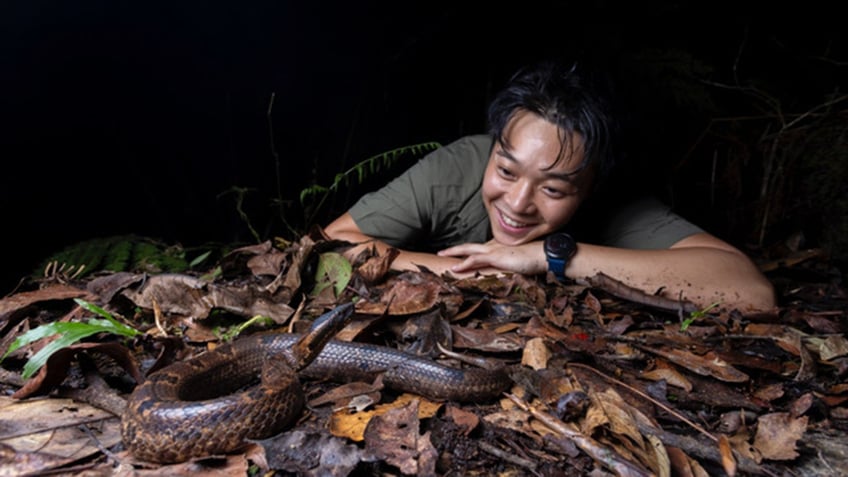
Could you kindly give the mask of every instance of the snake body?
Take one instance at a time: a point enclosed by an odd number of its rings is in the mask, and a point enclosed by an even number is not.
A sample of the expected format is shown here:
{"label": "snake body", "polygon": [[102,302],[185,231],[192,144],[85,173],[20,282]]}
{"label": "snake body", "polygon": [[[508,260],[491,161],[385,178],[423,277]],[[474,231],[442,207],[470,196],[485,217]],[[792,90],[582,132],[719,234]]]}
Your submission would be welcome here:
{"label": "snake body", "polygon": [[[185,361],[175,363],[152,374],[132,392],[122,419],[122,439],[135,457],[147,461],[165,463],[185,461],[192,458],[231,452],[243,446],[246,439],[262,439],[280,432],[298,418],[305,401],[298,377],[319,378],[341,381],[373,378],[382,372],[385,386],[439,400],[471,401],[491,399],[507,388],[510,382],[505,370],[457,369],[389,347],[324,339],[304,340],[302,335],[279,333],[245,337]],[[301,344],[313,345],[309,352],[303,351]],[[350,314],[352,308],[333,312]]]}

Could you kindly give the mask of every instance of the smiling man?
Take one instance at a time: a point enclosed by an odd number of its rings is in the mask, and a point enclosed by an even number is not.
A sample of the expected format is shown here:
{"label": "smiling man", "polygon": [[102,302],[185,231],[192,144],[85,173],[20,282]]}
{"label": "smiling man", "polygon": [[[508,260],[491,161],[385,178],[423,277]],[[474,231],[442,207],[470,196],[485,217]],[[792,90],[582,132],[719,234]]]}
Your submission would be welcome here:
{"label": "smiling man", "polygon": [[684,298],[703,308],[714,302],[745,312],[771,310],[775,305],[774,288],[744,253],[677,215],[656,199],[623,197],[614,207],[581,215],[584,204],[592,202],[614,163],[615,124],[605,99],[582,78],[576,67],[544,63],[519,72],[496,97],[489,108],[490,134],[465,137],[430,154],[381,189],[364,196],[349,210],[326,227],[327,236],[359,244],[348,252],[352,258],[362,247],[398,248],[401,252],[391,266],[397,270],[416,269],[421,265],[437,273],[450,272],[458,276],[476,273],[512,272],[533,275],[552,272],[561,280],[588,278],[601,272],[651,295],[659,290],[671,299]]}

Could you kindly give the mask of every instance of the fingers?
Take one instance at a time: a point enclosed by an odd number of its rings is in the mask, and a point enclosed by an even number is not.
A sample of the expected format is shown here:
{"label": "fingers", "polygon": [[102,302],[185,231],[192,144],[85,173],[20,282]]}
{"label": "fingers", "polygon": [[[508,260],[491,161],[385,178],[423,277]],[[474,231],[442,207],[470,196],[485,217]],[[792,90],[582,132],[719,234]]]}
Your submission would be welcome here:
{"label": "fingers", "polygon": [[478,271],[486,269],[487,270],[498,269],[501,267],[496,267],[494,263],[491,261],[491,257],[487,255],[470,255],[457,264],[456,264],[451,267],[451,271],[459,273]]}
{"label": "fingers", "polygon": [[440,256],[465,257],[473,255],[489,253],[491,248],[486,244],[466,243],[447,248],[436,253]]}

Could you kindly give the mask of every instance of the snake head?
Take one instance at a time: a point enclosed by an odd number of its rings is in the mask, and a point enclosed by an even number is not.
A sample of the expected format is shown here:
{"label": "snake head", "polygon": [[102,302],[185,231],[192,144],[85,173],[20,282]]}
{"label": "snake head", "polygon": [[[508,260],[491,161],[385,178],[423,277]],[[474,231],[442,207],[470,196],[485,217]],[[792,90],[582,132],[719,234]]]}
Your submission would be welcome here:
{"label": "snake head", "polygon": [[332,338],[350,321],[354,314],[354,303],[350,302],[339,306],[315,319],[310,328],[287,352],[285,358],[295,370],[300,370],[310,364]]}

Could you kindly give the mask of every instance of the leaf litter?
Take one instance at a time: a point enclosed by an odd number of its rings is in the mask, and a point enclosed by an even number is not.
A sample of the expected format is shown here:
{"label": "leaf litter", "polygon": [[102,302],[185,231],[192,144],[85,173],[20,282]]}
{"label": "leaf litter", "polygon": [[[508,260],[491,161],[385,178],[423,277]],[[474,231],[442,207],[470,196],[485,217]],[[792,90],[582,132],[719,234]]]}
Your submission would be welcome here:
{"label": "leaf litter", "polygon": [[[776,475],[845,475],[848,419],[848,342],[845,337],[846,292],[839,273],[819,259],[769,271],[781,296],[781,307],[770,313],[746,314],[718,306],[705,310],[637,293],[604,276],[572,285],[517,275],[455,278],[424,271],[396,273],[389,270],[396,251],[381,255],[371,248],[349,263],[339,262],[345,244],[307,236],[280,249],[270,242],[234,250],[219,262],[220,272],[159,273],[103,272],[78,280],[49,277],[0,301],[0,342],[4,354],[14,340],[34,328],[56,322],[82,323],[92,317],[73,300],[83,299],[113,313],[123,324],[146,332],[132,339],[103,332],[80,340],[51,355],[31,380],[20,377],[28,360],[51,341],[49,336],[14,350],[0,363],[0,377],[7,395],[0,404],[0,475],[72,474],[85,470],[131,475],[199,473],[305,475],[619,475],[623,476]],[[505,395],[490,402],[442,403],[384,388],[378,375],[373,382],[305,382],[309,403],[296,426],[234,454],[167,466],[136,462],[116,439],[122,400],[143,374],[211,348],[237,332],[301,330],[330,306],[357,299],[357,317],[337,338],[390,345],[456,366],[507,366],[514,384]],[[27,430],[26,407],[41,402],[60,402],[86,411]],[[49,446],[77,439],[79,451],[59,457]],[[269,317],[273,325],[260,321],[242,325],[255,316]],[[28,437],[44,444],[33,448],[21,442]],[[52,416],[63,411],[50,408],[39,412]]]}

